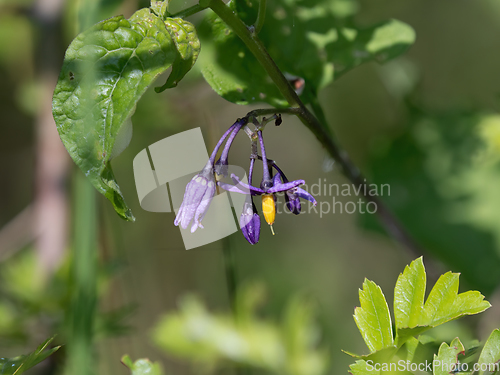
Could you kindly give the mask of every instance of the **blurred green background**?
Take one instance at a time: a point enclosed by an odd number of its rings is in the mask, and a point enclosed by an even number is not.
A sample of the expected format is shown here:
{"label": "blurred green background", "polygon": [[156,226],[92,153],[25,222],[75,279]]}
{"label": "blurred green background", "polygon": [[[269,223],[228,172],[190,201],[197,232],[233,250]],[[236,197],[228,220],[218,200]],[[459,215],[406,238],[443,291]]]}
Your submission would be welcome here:
{"label": "blurred green background", "polygon": [[[440,271],[462,272],[462,287],[478,289],[492,301],[493,308],[481,316],[448,325],[443,337],[475,337],[483,340],[492,328],[500,325],[495,300],[500,277],[500,118],[499,111],[500,77],[500,2],[496,0],[362,0],[358,2],[331,0],[355,9],[355,22],[365,26],[394,17],[414,27],[418,39],[408,53],[384,66],[370,63],[358,67],[324,89],[319,97],[338,142],[373,183],[391,185],[391,195],[382,197],[423,250],[431,283]],[[285,303],[300,290],[316,300],[318,321],[331,363],[330,374],[346,373],[352,360],[341,349],[362,353],[367,351],[351,316],[358,301],[358,290],[366,276],[381,286],[391,306],[393,287],[399,273],[414,257],[403,246],[385,235],[374,216],[340,213],[292,215],[282,214],[276,220],[274,237],[264,224],[258,246],[249,245],[240,233],[201,248],[185,252],[179,230],[173,226],[174,213],[148,213],[139,207],[131,164],[136,154],[150,144],[184,130],[201,127],[209,149],[234,121],[255,107],[230,104],[212,91],[196,66],[176,89],[159,94],[148,90],[133,115],[134,135],[130,145],[113,163],[116,178],[137,219],[135,223],[123,222],[103,196],[98,196],[99,311],[95,331],[95,366],[97,374],[128,374],[119,360],[125,352],[133,358],[147,357],[163,362],[167,374],[197,374],[196,370],[178,359],[166,355],[152,344],[151,331],[163,313],[177,308],[178,299],[189,291],[198,294],[213,311],[228,311],[229,305],[222,246],[232,246],[239,282],[258,280],[266,285],[267,297],[260,313],[279,322]],[[100,20],[120,13],[128,16],[147,3],[137,1],[29,0],[0,0],[0,272],[0,357],[23,354],[56,332],[58,344],[65,344],[65,329],[71,299],[72,185],[80,172],[73,164],[59,140],[51,115],[51,97],[65,49],[76,33],[84,15]],[[282,126],[269,128],[265,135],[269,158],[275,159],[290,179],[305,179],[308,185],[348,183],[314,137],[299,121],[286,115]],[[249,146],[242,135],[233,146],[230,163],[247,167]],[[31,373],[54,373],[62,368],[66,352],[64,348]],[[171,9],[183,9],[193,2],[172,0]],[[336,200],[357,202],[359,197],[340,197]],[[189,19],[197,25],[202,18],[198,14]],[[319,196],[319,203],[333,198]]]}

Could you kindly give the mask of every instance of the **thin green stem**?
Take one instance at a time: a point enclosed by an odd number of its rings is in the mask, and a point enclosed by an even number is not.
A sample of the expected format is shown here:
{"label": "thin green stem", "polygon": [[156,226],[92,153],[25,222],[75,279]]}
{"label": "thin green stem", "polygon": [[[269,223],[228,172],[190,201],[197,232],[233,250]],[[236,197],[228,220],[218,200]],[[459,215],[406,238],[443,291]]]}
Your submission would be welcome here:
{"label": "thin green stem", "polygon": [[254,31],[252,32],[234,12],[221,0],[211,0],[209,6],[240,38],[249,49],[269,75],[291,107],[299,108],[303,105],[293,88],[272,59],[265,48],[260,41]]}
{"label": "thin green stem", "polygon": [[69,336],[67,354],[66,375],[88,375],[93,373],[92,366],[95,356],[93,349],[94,322],[97,303],[97,287],[96,283],[97,273],[97,241],[96,237],[97,227],[96,202],[95,189],[80,171],[76,169],[74,183],[74,236],[72,270],[73,296],[68,313]]}
{"label": "thin green stem", "polygon": [[171,15],[171,16],[168,17],[175,18],[185,18],[195,14],[208,8],[207,6],[202,6],[198,4],[197,4],[190,7]]}
{"label": "thin green stem", "polygon": [[254,26],[255,30],[255,34],[259,34],[264,24],[265,20],[266,9],[267,1],[265,0],[260,0],[259,5],[259,7],[257,19]]}
{"label": "thin green stem", "polygon": [[222,246],[226,279],[226,282],[228,290],[228,295],[231,308],[234,314],[236,310],[236,295],[238,286],[236,268],[234,255],[233,250],[231,246],[230,239],[226,237],[222,242],[223,242]]}
{"label": "thin green stem", "polygon": [[[368,202],[373,202],[376,206],[379,217],[389,234],[399,241],[403,243],[410,252],[412,257],[418,256],[422,254],[420,247],[416,244],[396,218],[378,197],[367,194],[370,190],[369,184],[357,168],[351,161],[347,153],[339,148],[332,137],[330,129],[326,126],[326,122],[322,124],[305,106],[273,60],[253,29],[247,27],[237,15],[221,0],[210,0],[209,6],[238,36],[261,64],[291,107],[297,111],[296,115],[312,132],[335,160],[339,163],[345,175],[354,185],[358,187]],[[316,109],[316,114],[324,117],[319,109],[319,103]]]}

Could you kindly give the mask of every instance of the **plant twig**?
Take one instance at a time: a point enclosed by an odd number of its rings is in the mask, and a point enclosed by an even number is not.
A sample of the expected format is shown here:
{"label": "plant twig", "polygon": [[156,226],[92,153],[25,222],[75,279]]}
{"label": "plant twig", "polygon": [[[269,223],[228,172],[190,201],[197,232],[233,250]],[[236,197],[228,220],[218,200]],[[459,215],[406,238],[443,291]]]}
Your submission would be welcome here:
{"label": "plant twig", "polygon": [[319,122],[317,118],[311,113],[300,99],[291,85],[282,73],[263,45],[253,28],[248,28],[238,16],[221,0],[210,0],[209,7],[234,31],[256,58],[269,75],[300,120],[307,126],[335,160],[339,163],[346,177],[363,192],[365,200],[376,204],[378,215],[387,232],[394,238],[405,245],[406,249],[410,252],[412,257],[422,256],[422,251],[392,213],[378,197],[369,195],[369,184],[359,170],[351,161],[346,152],[340,149],[333,139],[326,125]]}
{"label": "plant twig", "polygon": [[254,26],[255,30],[255,34],[258,34],[261,30],[264,24],[266,11],[266,0],[260,0],[258,12],[257,19]]}
{"label": "plant twig", "polygon": [[195,14],[208,8],[209,7],[205,7],[198,4],[192,6],[182,10],[168,17],[175,18],[185,18]]}

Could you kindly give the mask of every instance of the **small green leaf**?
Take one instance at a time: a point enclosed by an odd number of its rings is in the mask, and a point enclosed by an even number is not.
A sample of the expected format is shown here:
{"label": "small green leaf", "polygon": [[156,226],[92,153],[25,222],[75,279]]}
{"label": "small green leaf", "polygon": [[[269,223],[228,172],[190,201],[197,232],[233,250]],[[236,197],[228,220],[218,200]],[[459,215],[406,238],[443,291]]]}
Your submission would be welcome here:
{"label": "small green leaf", "polygon": [[128,355],[124,355],[121,360],[122,363],[131,370],[131,375],[163,375],[164,373],[160,363],[157,362],[153,363],[146,359],[141,359],[137,360],[133,363]]}
{"label": "small green leaf", "polygon": [[168,78],[166,83],[163,86],[155,88],[155,92],[161,92],[168,88],[176,87],[178,83],[193,66],[197,59],[201,49],[201,45],[197,35],[196,30],[193,24],[180,18],[167,18],[165,21],[166,28],[174,42],[178,53],[172,67],[172,71]]}
{"label": "small green leaf", "polygon": [[379,370],[375,370],[375,366],[374,366],[370,363],[368,363],[364,360],[358,360],[353,364],[349,365],[350,369],[349,373],[353,375],[378,375],[382,372]]}
{"label": "small green leaf", "polygon": [[396,346],[391,346],[365,355],[360,355],[344,350],[341,351],[354,358],[363,360],[368,361],[372,361],[375,363],[382,363],[386,362],[392,358],[396,353],[398,349]]}
{"label": "small green leaf", "polygon": [[421,257],[411,263],[410,266],[406,266],[404,271],[397,279],[394,295],[394,305],[395,321],[397,329],[417,326],[421,319],[423,308],[424,299],[426,284],[426,278],[425,269]]}
{"label": "small green leaf", "polygon": [[41,362],[60,348],[60,346],[50,349],[46,350],[49,344],[53,341],[54,337],[48,339],[44,342],[33,352],[27,355],[23,355],[18,357],[6,359],[7,358],[0,358],[0,375],[18,375],[26,371]]}
{"label": "small green leaf", "polygon": [[356,307],[354,315],[354,319],[371,353],[393,346],[394,344],[390,314],[385,297],[380,287],[370,280],[365,279],[362,290],[359,291],[359,295],[361,307]]}
{"label": "small green leaf", "polygon": [[458,338],[455,338],[449,346],[445,343],[442,343],[438,351],[438,355],[434,355],[433,366],[433,375],[448,375],[453,372],[457,369],[458,359],[458,354],[464,354],[465,350],[461,342]]}
{"label": "small green leaf", "polygon": [[126,147],[131,137],[131,123],[128,121],[133,113],[137,102],[159,74],[163,72],[175,61],[177,54],[176,47],[165,27],[164,22],[148,9],[142,9],[133,14],[129,20],[119,16],[100,22],[76,37],[68,47],[53,98],[53,114],[61,139],[73,159],[98,191],[111,201],[117,213],[126,220],[135,220],[125,201],[111,169],[110,160]]}
{"label": "small green leaf", "polygon": [[[500,329],[495,329],[490,335],[484,346],[479,358],[478,363],[480,371],[479,370],[479,375],[490,373],[494,373],[497,368],[500,361]],[[486,371],[487,368],[493,371]]]}

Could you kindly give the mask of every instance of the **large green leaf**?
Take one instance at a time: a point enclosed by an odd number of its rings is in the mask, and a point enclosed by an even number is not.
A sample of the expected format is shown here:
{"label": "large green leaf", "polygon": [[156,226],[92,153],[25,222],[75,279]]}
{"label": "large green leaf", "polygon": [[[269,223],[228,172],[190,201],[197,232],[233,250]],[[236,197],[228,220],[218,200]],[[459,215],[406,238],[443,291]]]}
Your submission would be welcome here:
{"label": "large green leaf", "polygon": [[156,362],[154,364],[147,359],[140,359],[133,362],[128,355],[124,355],[121,360],[124,365],[128,367],[131,371],[131,375],[163,375],[164,373],[162,368],[160,364]]}
{"label": "large green leaf", "polygon": [[44,342],[33,352],[27,355],[23,355],[18,357],[12,358],[0,358],[0,375],[18,375],[26,371],[42,361],[52,354],[60,348],[60,346],[55,347],[51,349],[47,349],[47,348],[54,338],[52,337]]}
{"label": "large green leaf", "polygon": [[[191,32],[188,36],[187,43],[191,48],[191,52],[186,52],[186,36],[177,30],[173,32],[174,40],[167,29],[174,21],[165,22],[148,9],[140,9],[127,20],[122,15],[100,22],[76,37],[67,49],[63,65],[53,97],[53,114],[61,139],[74,161],[82,170],[97,190],[109,199],[120,216],[128,220],[135,220],[125,201],[112,172],[110,161],[126,148],[132,136],[132,126],[130,118],[138,101],[157,76],[178,60],[179,56],[184,56],[189,60],[189,69],[196,59],[196,50],[200,47],[196,43],[196,35]],[[184,63],[174,70],[174,81],[178,82],[188,69]],[[183,29],[188,28],[187,23],[183,23]],[[173,82],[167,81],[168,85],[172,86]]]}
{"label": "large green leaf", "polygon": [[361,307],[356,307],[354,315],[354,319],[362,335],[365,342],[372,353],[392,346],[394,345],[392,330],[391,320],[389,311],[386,300],[379,286],[372,281],[365,279],[362,290],[359,291],[359,296]]}
{"label": "large green leaf", "polygon": [[[294,77],[302,77],[305,81],[305,88],[302,94],[303,101],[307,102],[315,97],[320,89],[359,64],[373,60],[384,62],[400,55],[415,41],[415,33],[411,27],[399,21],[392,20],[367,28],[359,28],[349,18],[345,21],[344,16],[351,16],[356,7],[352,1],[299,1],[277,0],[268,3],[267,18],[259,37],[281,70]],[[213,14],[209,14],[207,20],[211,30],[205,42],[202,57],[204,77],[216,92],[231,102],[242,104],[257,102],[265,102],[277,106],[282,106],[286,103],[257,61],[235,34],[218,18]],[[257,0],[237,1],[232,0],[227,4],[249,25],[255,22],[258,5]]]}

